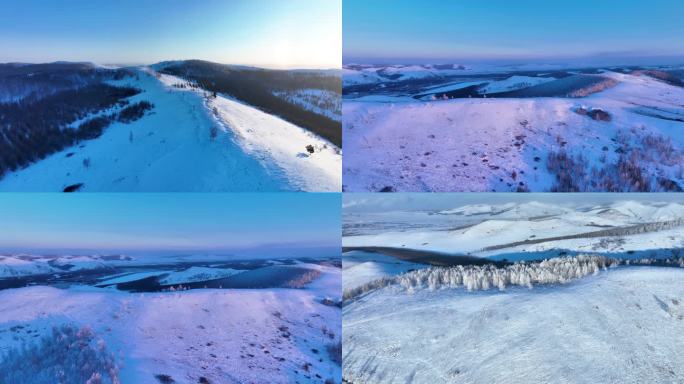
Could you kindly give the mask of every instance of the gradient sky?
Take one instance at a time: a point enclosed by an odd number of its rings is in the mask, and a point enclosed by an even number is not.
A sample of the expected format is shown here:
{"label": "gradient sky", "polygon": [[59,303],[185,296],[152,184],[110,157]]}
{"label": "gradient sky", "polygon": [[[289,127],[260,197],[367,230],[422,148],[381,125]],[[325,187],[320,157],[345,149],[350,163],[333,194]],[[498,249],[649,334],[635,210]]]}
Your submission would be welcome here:
{"label": "gradient sky", "polygon": [[239,64],[278,68],[338,68],[341,64],[341,0],[335,0],[105,0],[0,0],[0,62],[90,61],[104,64],[129,63],[153,63],[165,60],[200,59],[229,64]]}
{"label": "gradient sky", "polygon": [[598,58],[603,60],[629,57],[668,56],[684,56],[684,0],[620,0],[612,1],[582,0],[379,0],[345,0],[343,10],[344,62],[438,62],[459,59],[505,60]]}
{"label": "gradient sky", "polygon": [[593,204],[605,204],[628,200],[632,201],[653,202],[676,202],[684,205],[684,194],[680,193],[521,193],[406,193],[392,194],[370,193],[357,193],[353,194],[345,194],[343,198],[343,213],[424,210],[444,210],[472,204],[490,204],[495,205],[511,203],[537,202],[570,206]]}
{"label": "gradient sky", "polygon": [[69,250],[124,251],[167,250],[216,251],[275,246],[340,247],[340,211],[341,199],[339,194],[291,194],[287,193],[233,194],[143,194],[35,194],[0,194],[0,250]]}

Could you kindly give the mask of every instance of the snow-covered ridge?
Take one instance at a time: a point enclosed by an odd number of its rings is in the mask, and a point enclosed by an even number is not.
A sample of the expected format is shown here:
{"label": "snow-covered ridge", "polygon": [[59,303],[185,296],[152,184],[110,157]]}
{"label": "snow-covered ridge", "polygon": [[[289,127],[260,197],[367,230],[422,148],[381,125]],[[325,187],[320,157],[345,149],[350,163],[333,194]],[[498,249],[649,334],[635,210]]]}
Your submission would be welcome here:
{"label": "snow-covered ridge", "polygon": [[[131,98],[131,102],[149,101],[155,105],[153,112],[130,124],[114,123],[97,138],[53,154],[23,169],[7,173],[0,181],[0,190],[15,191],[61,191],[70,186],[80,186],[79,191],[151,191],[233,191],[238,192],[271,191],[341,191],[341,150],[313,133],[249,106],[219,95],[208,100],[207,93],[195,88],[180,88],[173,86],[190,83],[180,79],[158,74],[148,67],[130,69],[135,75],[110,83],[142,89],[141,93]],[[310,145],[313,154],[306,148]]]}
{"label": "snow-covered ridge", "polygon": [[[684,187],[684,176],[681,165],[684,158],[684,140],[680,127],[684,118],[684,88],[650,76],[627,71],[609,70],[578,74],[564,72],[554,81],[541,80],[553,78],[554,74],[537,72],[536,80],[517,78],[523,73],[489,74],[447,77],[396,84],[360,66],[345,73],[345,101],[343,105],[343,128],[346,148],[351,150],[344,162],[344,191],[355,192],[393,191],[398,192],[506,192],[525,191],[640,192],[681,191]],[[350,81],[364,85],[350,87]]]}
{"label": "snow-covered ridge", "polygon": [[424,65],[376,65],[354,64],[347,64],[343,66],[342,76],[343,80],[343,86],[347,86],[390,81],[400,81],[430,78],[438,78],[450,75],[459,74],[463,73],[469,69],[466,66],[458,64],[432,65],[428,64]]}
{"label": "snow-covered ridge", "polygon": [[[293,184],[305,191],[341,191],[341,173],[342,155],[341,150],[328,141],[302,128],[224,95],[209,97],[205,91],[199,88],[177,88],[187,81],[171,75],[154,73],[162,83],[172,88],[194,92],[206,97],[205,104],[223,130],[232,132],[237,135],[238,141],[245,152],[252,155],[266,165],[271,161],[282,169]],[[307,146],[312,146],[313,153],[307,150]]]}
{"label": "snow-covered ridge", "polygon": [[104,268],[115,265],[126,264],[131,264],[134,260],[132,257],[124,255],[94,255],[90,256],[74,255],[66,255],[48,256],[24,254],[0,254],[0,278],[9,277],[15,277],[46,274],[89,269]]}

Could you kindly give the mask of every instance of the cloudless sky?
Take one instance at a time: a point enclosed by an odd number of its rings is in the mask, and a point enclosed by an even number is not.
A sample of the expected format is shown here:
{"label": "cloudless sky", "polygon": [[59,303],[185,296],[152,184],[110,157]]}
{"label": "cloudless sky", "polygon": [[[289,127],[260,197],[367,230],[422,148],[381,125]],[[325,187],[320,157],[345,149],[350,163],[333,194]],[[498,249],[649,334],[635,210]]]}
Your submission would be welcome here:
{"label": "cloudless sky", "polygon": [[484,59],[488,60],[515,59],[567,59],[591,57],[610,58],[684,55],[684,0],[419,0],[345,0],[343,9],[344,61],[395,62],[434,62],[458,59]]}
{"label": "cloudless sky", "polygon": [[201,59],[230,64],[239,64],[281,68],[338,68],[341,64],[341,0],[0,0],[0,62],[92,61],[104,64],[129,63],[153,63],[164,60]]}
{"label": "cloudless sky", "polygon": [[536,202],[569,206],[592,204],[607,204],[625,200],[660,203],[667,202],[675,202],[684,204],[684,194],[678,193],[522,193],[409,193],[387,194],[356,193],[354,194],[345,194],[343,198],[343,212],[362,212],[404,211],[419,210],[440,210],[451,209],[472,204],[485,204],[496,205],[510,203]]}
{"label": "cloudless sky", "polygon": [[66,250],[83,249],[100,251],[153,250],[166,250],[217,251],[269,246],[340,247],[340,194],[292,194],[288,193],[230,194],[147,194],[143,193],[127,194],[29,194],[0,194],[0,251],[9,250],[62,249]]}

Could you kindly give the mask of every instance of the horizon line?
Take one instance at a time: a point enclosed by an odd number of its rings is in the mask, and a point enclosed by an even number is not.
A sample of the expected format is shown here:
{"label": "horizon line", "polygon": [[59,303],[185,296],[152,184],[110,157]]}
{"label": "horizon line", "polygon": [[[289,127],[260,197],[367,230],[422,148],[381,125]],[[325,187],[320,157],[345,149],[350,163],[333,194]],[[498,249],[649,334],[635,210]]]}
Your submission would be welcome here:
{"label": "horizon line", "polygon": [[169,59],[150,62],[125,62],[105,61],[101,62],[88,60],[64,60],[42,61],[8,61],[0,60],[0,64],[6,65],[17,64],[39,65],[64,63],[73,64],[88,64],[104,66],[118,66],[123,68],[128,67],[148,66],[168,62],[177,62],[200,61],[223,65],[234,66],[239,66],[251,68],[273,70],[314,70],[327,71],[340,70],[342,67],[332,67],[328,66],[322,67],[301,65],[291,66],[271,66],[263,64],[254,64],[232,63],[221,62],[203,59]]}
{"label": "horizon line", "polygon": [[108,255],[114,254],[141,253],[165,253],[215,255],[234,255],[239,252],[266,250],[307,250],[340,248],[341,244],[313,244],[309,245],[301,244],[270,244],[268,245],[249,246],[230,248],[210,248],[204,249],[182,248],[133,248],[129,249],[121,248],[81,248],[38,246],[30,247],[18,246],[0,246],[0,256],[10,254],[33,254],[45,252],[47,253],[42,255],[49,255],[57,253],[65,254],[63,252],[80,254],[84,253]]}
{"label": "horizon line", "polygon": [[684,53],[680,54],[635,55],[613,55],[569,56],[479,56],[424,57],[398,56],[388,56],[382,57],[378,56],[346,55],[343,58],[343,65],[358,63],[378,63],[399,62],[415,64],[459,64],[465,62],[495,63],[508,62],[525,63],[542,62],[546,63],[557,62],[561,63],[578,62],[599,62],[642,61],[654,60],[680,61],[684,65]]}

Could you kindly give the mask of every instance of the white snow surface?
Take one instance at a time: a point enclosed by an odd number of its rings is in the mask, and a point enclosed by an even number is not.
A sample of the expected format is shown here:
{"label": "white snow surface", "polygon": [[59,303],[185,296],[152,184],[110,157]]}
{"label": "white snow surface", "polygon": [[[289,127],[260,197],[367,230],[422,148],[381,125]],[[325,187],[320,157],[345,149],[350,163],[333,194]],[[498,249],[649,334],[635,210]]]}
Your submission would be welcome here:
{"label": "white snow surface", "polygon": [[[301,190],[307,191],[332,192],[341,191],[341,173],[342,159],[341,150],[329,142],[310,132],[275,116],[264,113],[252,107],[226,97],[221,96],[207,101],[210,109],[216,108],[220,122],[226,130],[230,130],[236,135],[241,146],[247,153],[266,162],[271,161],[279,166],[291,182]],[[313,154],[307,153],[306,145],[311,145],[316,149]]]}
{"label": "white snow surface", "polygon": [[469,293],[464,290],[420,291],[414,294],[396,293],[397,287],[383,288],[345,306],[343,310],[343,375],[350,382],[363,384],[407,383],[526,383],[628,383],[679,383],[684,381],[684,341],[680,336],[684,330],[684,270],[677,268],[649,267],[626,267],[608,271],[566,285],[511,289],[502,293],[485,292]]}
{"label": "white snow surface", "polygon": [[357,251],[344,252],[342,256],[343,270],[342,282],[343,292],[351,289],[384,277],[395,276],[411,270],[425,267],[425,265],[402,261],[393,257],[387,256],[377,253],[373,253]]}
{"label": "white snow surface", "polygon": [[[137,77],[111,83],[118,85],[127,85],[142,89],[142,93],[130,98],[131,104],[145,99],[155,105],[154,109],[141,119],[129,124],[115,123],[108,127],[100,137],[63,150],[25,168],[7,175],[0,182],[0,191],[61,191],[68,185],[83,184],[80,191],[124,191],[128,192],[215,191],[339,191],[341,183],[341,152],[325,140],[299,127],[247,105],[220,96],[208,102],[199,91],[171,87],[184,81],[168,75],[157,76],[150,68],[138,68]],[[320,150],[309,156],[305,148],[309,143]],[[211,113],[216,106],[218,114]]]}
{"label": "white snow surface", "polygon": [[[646,176],[653,178],[660,177],[684,185],[684,123],[636,113],[641,110],[675,119],[684,119],[684,89],[646,76],[606,72],[601,75],[609,77],[618,82],[617,86],[582,98],[482,98],[427,101],[407,101],[405,95],[399,95],[393,103],[391,95],[377,95],[383,100],[378,102],[371,96],[345,100],[343,104],[343,132],[346,151],[343,167],[343,189],[349,192],[375,192],[388,187],[399,192],[460,192],[515,191],[520,188],[535,192],[549,191],[555,186],[555,175],[546,168],[550,152],[568,151],[572,155],[581,154],[586,160],[586,172],[594,168],[599,170],[618,161],[620,147],[614,139],[621,137],[628,141],[630,147],[639,148],[639,165]],[[597,121],[574,112],[580,107],[601,109],[611,115],[611,122]],[[588,185],[593,181],[591,176],[577,176],[579,184]],[[660,190],[657,182],[652,181],[651,190]],[[662,139],[661,145],[652,143]]]}
{"label": "white snow surface", "polygon": [[[340,297],[339,268],[322,267],[323,275],[304,289],[200,290],[160,293],[132,294],[113,290],[75,287],[67,290],[41,286],[0,291],[0,352],[5,352],[35,337],[49,333],[52,326],[68,323],[81,327],[89,326],[108,349],[120,358],[120,378],[122,383],[158,384],[155,374],[170,375],[178,384],[195,384],[203,376],[212,383],[318,383],[329,378],[338,383],[342,369],[328,357],[326,347],[341,340],[341,319],[339,307],[320,304],[323,297]],[[311,364],[306,372],[302,367],[307,363]],[[24,328],[11,328],[19,325]]]}
{"label": "white snow surface", "polygon": [[24,254],[0,254],[0,278],[45,274],[92,269],[125,264],[133,264],[132,259],[125,256],[113,257],[104,258],[99,255],[84,256],[80,255],[70,255],[48,256]]}

